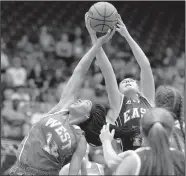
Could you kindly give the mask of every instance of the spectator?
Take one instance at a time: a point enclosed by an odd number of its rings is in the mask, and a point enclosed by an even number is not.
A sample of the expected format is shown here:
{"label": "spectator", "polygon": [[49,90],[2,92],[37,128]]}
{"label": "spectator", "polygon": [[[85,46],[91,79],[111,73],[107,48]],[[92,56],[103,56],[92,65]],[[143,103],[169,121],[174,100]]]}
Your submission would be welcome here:
{"label": "spectator", "polygon": [[[30,97],[28,93],[26,92],[26,88],[21,87],[21,89],[20,87],[17,91],[17,94],[22,102],[28,102],[30,101]],[[23,103],[20,104],[22,105]]]}
{"label": "spectator", "polygon": [[179,91],[180,89],[180,92],[184,93],[184,87],[185,77],[184,79],[185,71],[184,61],[185,59],[185,54],[184,51],[181,55],[181,57],[177,59],[176,68],[174,65],[174,68],[176,72],[176,73],[173,79],[174,80],[173,82],[173,86],[177,88]]}
{"label": "spectator", "polygon": [[101,90],[104,90],[104,87],[102,87],[106,85],[105,84],[104,78],[101,72],[97,72],[99,73],[95,73],[92,78],[91,82],[91,86],[92,85],[94,89],[98,89],[97,88]]}
{"label": "spectator", "polygon": [[55,73],[51,80],[50,79],[49,87],[53,88],[57,88],[59,84],[60,84],[65,81],[65,77],[63,73],[62,69],[58,69],[60,68],[56,69]]}
{"label": "spectator", "polygon": [[5,136],[3,137],[7,137],[20,140],[24,137],[22,133],[22,125],[24,124],[25,120],[24,114],[23,114],[19,111],[19,107],[20,101],[19,96],[15,95],[11,97],[13,98],[12,99],[9,104],[5,104],[5,105],[2,110],[2,115],[3,121],[4,123],[2,127],[3,127],[3,131]]}
{"label": "spectator", "polygon": [[7,74],[8,74],[12,77],[13,85],[14,87],[25,86],[26,82],[27,73],[24,67],[21,66],[21,61],[20,57],[16,56],[13,61],[13,66],[9,68],[8,67]]}
{"label": "spectator", "polygon": [[26,34],[21,37],[21,38],[17,43],[17,49],[21,49],[19,50],[29,53],[33,52],[33,45],[29,42],[28,37]]}
{"label": "spectator", "polygon": [[95,101],[95,92],[91,85],[90,86],[90,81],[91,79],[88,75],[84,83],[84,84],[79,93],[80,100],[81,99],[87,100],[87,99],[93,102]]}
{"label": "spectator", "polygon": [[69,67],[70,63],[74,61],[72,61],[73,47],[71,42],[69,42],[69,38],[67,33],[63,33],[62,35],[61,33],[60,41],[57,42],[56,47],[56,53],[57,57],[61,58],[59,59],[64,59]]}
{"label": "spectator", "polygon": [[7,55],[2,51],[1,54],[1,73],[6,71],[6,70],[9,66],[9,59]]}
{"label": "spectator", "polygon": [[84,54],[84,50],[82,40],[81,38],[77,38],[74,42],[73,47],[73,54],[75,59],[80,60]]}
{"label": "spectator", "polygon": [[5,50],[6,48],[6,43],[5,43],[3,38],[1,36],[1,50]]}
{"label": "spectator", "polygon": [[54,52],[55,50],[55,42],[53,37],[48,31],[47,27],[46,26],[42,26],[44,27],[41,27],[40,36],[40,43],[44,51],[44,52],[48,53],[49,52]]}
{"label": "spectator", "polygon": [[181,57],[180,57],[175,61],[177,61],[176,64],[176,68],[178,71],[181,77],[184,77],[184,70],[185,66],[184,63],[185,59],[185,55],[184,51],[181,55]]}
{"label": "spectator", "polygon": [[80,27],[78,26],[77,26],[74,31],[75,39],[83,37],[82,36],[82,31]]}
{"label": "spectator", "polygon": [[164,59],[163,58],[163,62],[164,66],[174,66],[176,63],[176,59],[173,53],[173,52],[172,48],[168,47],[167,49],[166,47],[166,54],[165,52],[166,55]]}
{"label": "spectator", "polygon": [[42,88],[44,86],[45,76],[44,71],[43,71],[41,66],[40,63],[36,63],[35,65],[29,74],[27,79],[28,79],[29,86],[33,88]]}

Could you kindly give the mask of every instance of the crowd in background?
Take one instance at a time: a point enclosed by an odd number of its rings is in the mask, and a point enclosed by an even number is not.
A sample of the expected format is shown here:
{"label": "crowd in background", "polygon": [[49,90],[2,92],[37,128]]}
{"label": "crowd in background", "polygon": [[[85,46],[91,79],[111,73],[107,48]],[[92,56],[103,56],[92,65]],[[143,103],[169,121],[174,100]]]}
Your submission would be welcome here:
{"label": "crowd in background", "polygon": [[[45,113],[59,101],[60,95],[66,82],[70,77],[75,67],[84,54],[90,49],[91,43],[87,32],[83,35],[81,27],[76,27],[73,33],[61,32],[57,41],[47,26],[42,26],[39,33],[30,35],[24,33],[17,42],[13,50],[4,42],[3,38],[1,38],[1,77],[2,121],[3,125],[2,132],[3,137],[10,137],[14,139],[22,139],[26,134],[33,123],[34,123]],[[183,51],[176,56],[174,55],[173,48],[165,48],[163,59],[147,55],[151,64],[154,76],[156,87],[163,84],[168,84],[178,88],[182,93],[184,88],[184,60],[185,54]],[[117,39],[115,43],[111,41],[107,44],[105,44],[104,49],[113,66],[117,79],[118,83],[123,79],[127,77],[133,77],[139,80],[140,76],[140,69],[128,45],[123,38],[116,34]],[[99,68],[95,61],[90,68],[79,95],[83,99],[88,99],[94,102],[99,102],[109,109],[109,106],[106,89],[103,76],[101,73]]]}
{"label": "crowd in background", "polygon": [[[91,41],[84,23],[84,15],[93,3],[86,1],[80,3],[75,1],[63,2],[62,1],[50,2],[41,1],[33,2],[29,1],[21,2],[11,1],[13,2],[2,3],[1,17],[1,101],[1,158],[2,172],[6,172],[11,165],[15,163],[15,152],[20,142],[28,132],[32,125],[35,123],[59,101],[61,93],[66,83],[69,79],[75,67],[84,54],[91,48]],[[179,3],[171,2],[160,2],[127,2],[122,1],[118,2],[112,1],[112,3],[117,9],[131,35],[145,53],[149,60],[152,68],[156,89],[159,85],[166,84],[171,85],[177,88],[184,94],[184,83],[185,39],[184,8]],[[138,80],[140,79],[140,69],[129,46],[123,37],[116,33],[110,42],[104,44],[103,48],[112,64],[118,83],[126,77],[132,77]],[[109,104],[104,79],[95,59],[89,70],[79,93],[79,97],[83,99],[88,99],[95,103],[104,104],[109,113]],[[78,9],[73,11],[71,9]]]}
{"label": "crowd in background", "polygon": [[[37,4],[24,2],[17,8],[17,12],[9,10],[14,8],[13,4],[4,4],[3,14],[1,45],[1,123],[1,137],[21,140],[26,135],[32,124],[38,121],[42,115],[49,111],[59,100],[63,88],[70,77],[75,67],[84,54],[91,48],[91,42],[83,21],[83,15],[92,4],[84,1],[84,5],[71,2],[62,4],[45,4],[41,2]],[[114,3],[123,18],[125,24],[126,19],[126,26],[134,39],[138,43],[149,59],[153,72],[156,87],[163,84],[168,84],[178,88],[183,94],[184,90],[184,62],[185,54],[180,43],[183,37],[183,25],[177,21],[174,22],[170,19],[178,19],[182,20],[179,13],[170,13],[171,9],[175,5],[170,6],[162,12],[160,6],[149,4],[141,6],[125,3],[121,9],[121,4]],[[114,69],[118,83],[126,77],[133,77],[139,80],[140,76],[140,69],[129,46],[123,37],[116,33],[111,41],[107,43],[103,47]],[[95,60],[89,70],[79,95],[80,98],[103,104],[109,110],[109,106],[105,84],[103,76]],[[167,20],[167,28],[162,28],[161,19],[166,19],[166,13],[171,17]],[[77,6],[79,10],[73,12],[77,15],[68,14],[68,10]],[[173,37],[174,27],[180,24],[180,26],[175,33],[177,37]],[[145,28],[145,23],[150,25],[151,19],[155,19],[148,29]],[[51,25],[42,23],[51,18]],[[143,15],[144,8],[150,9],[146,15]],[[62,24],[57,25],[61,18],[64,19]],[[46,14],[42,12],[44,6],[47,10]],[[23,25],[28,23],[31,27],[30,28]],[[36,23],[28,22],[35,19]],[[156,18],[155,18],[154,13],[158,13]],[[41,13],[40,17],[35,13]],[[7,15],[10,11],[12,15]],[[61,6],[65,7],[63,11]],[[170,45],[168,39],[171,39]],[[146,35],[148,39],[144,39]],[[127,13],[130,17],[126,16]]]}

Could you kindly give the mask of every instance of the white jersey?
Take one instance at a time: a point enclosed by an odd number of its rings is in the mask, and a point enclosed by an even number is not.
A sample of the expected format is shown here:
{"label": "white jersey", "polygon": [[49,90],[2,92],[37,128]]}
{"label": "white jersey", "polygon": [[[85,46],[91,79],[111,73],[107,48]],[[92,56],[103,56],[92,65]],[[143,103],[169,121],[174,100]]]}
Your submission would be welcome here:
{"label": "white jersey", "polygon": [[[86,166],[86,169],[87,175],[104,175],[104,167],[101,165],[97,163],[93,162],[91,162],[89,161]],[[70,163],[66,165],[61,169],[61,172],[60,170],[59,175],[68,175],[69,173],[69,169]],[[84,173],[80,170],[78,175],[82,175],[83,174],[84,176]]]}

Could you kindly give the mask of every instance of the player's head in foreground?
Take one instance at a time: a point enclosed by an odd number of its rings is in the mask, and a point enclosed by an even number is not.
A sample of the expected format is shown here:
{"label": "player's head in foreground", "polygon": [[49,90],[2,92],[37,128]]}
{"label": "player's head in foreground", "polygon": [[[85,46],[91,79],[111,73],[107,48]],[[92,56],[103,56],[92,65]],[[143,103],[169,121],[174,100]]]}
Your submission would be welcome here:
{"label": "player's head in foreground", "polygon": [[126,94],[124,95],[130,96],[134,94],[140,93],[140,89],[138,83],[138,81],[132,78],[125,78],[124,80],[120,82],[119,87],[120,92],[123,94]]}
{"label": "player's head in foreground", "polygon": [[88,100],[84,100],[78,99],[78,100],[72,103],[69,107],[69,113],[73,119],[74,116],[76,120],[77,118],[78,122],[79,122],[87,120],[89,118],[91,110],[93,106],[92,107],[92,102]]}
{"label": "player's head in foreground", "polygon": [[[158,150],[159,148],[160,147],[167,148],[169,144],[169,138],[171,135],[173,128],[174,124],[174,120],[171,113],[165,109],[161,108],[154,108],[152,109],[147,111],[147,112],[141,120],[141,132],[145,139],[148,145],[154,149]],[[155,144],[156,142],[156,146]]]}
{"label": "player's head in foreground", "polygon": [[156,95],[156,106],[158,107],[162,107],[170,111],[172,114],[175,120],[179,120],[180,121],[181,119],[183,103],[183,99],[181,94],[176,88],[169,86],[160,86],[157,88]]}
{"label": "player's head in foreground", "polygon": [[[118,167],[116,171],[116,175],[131,175],[128,173],[138,172],[134,175],[184,175],[185,170],[184,169],[185,161],[183,152],[176,150],[170,148],[170,141],[171,135],[173,131],[174,125],[174,119],[171,113],[167,110],[163,108],[150,108],[140,121],[141,133],[145,141],[145,145],[150,148],[141,148],[137,149],[135,153],[123,159],[122,163]],[[134,162],[134,166],[132,167],[130,162]]]}
{"label": "player's head in foreground", "polygon": [[183,122],[182,118],[183,106],[183,100],[182,95],[176,88],[169,86],[159,86],[156,92],[156,101],[155,99],[156,105],[157,107],[161,107],[166,109],[170,111],[171,112],[173,116],[175,121],[177,120],[179,122],[181,131],[184,138],[185,140],[185,134],[183,130]]}
{"label": "player's head in foreground", "polygon": [[[174,125],[174,121],[173,117],[171,113],[165,109],[161,108],[155,108],[148,111],[141,120],[141,131],[147,143],[151,148],[151,151],[147,158],[148,167],[142,171],[145,175],[152,175],[150,174],[159,175],[178,175],[175,173],[180,172],[178,173],[182,172],[179,167],[181,167],[179,164],[180,160],[179,158],[175,158],[171,156],[171,151],[169,150],[170,146],[169,140],[173,130]],[[176,169],[175,167],[176,164]]]}

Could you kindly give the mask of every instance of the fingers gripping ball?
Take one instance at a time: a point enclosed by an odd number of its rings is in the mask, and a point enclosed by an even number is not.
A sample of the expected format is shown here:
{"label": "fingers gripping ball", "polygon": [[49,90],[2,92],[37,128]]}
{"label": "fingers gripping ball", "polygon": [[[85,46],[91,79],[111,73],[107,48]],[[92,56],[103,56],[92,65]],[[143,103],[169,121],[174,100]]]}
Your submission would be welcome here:
{"label": "fingers gripping ball", "polygon": [[118,13],[115,7],[111,4],[107,2],[98,2],[91,6],[91,8],[89,10],[88,15],[90,19],[90,24],[91,28],[95,30],[97,32],[104,33],[108,31],[108,29],[114,29],[112,28],[116,25],[118,17]]}

